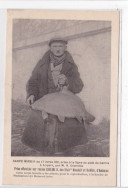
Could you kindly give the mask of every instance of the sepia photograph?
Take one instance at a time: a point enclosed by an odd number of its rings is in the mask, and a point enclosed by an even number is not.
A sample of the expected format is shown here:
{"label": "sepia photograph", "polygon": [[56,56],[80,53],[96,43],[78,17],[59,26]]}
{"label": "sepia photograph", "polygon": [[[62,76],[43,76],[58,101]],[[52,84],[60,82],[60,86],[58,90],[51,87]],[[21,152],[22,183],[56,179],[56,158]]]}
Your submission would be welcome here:
{"label": "sepia photograph", "polygon": [[11,156],[36,156],[91,157],[110,157],[110,93],[111,71],[111,21],[86,20],[34,19],[13,19],[12,32],[12,98],[11,109],[12,113],[11,120]]}
{"label": "sepia photograph", "polygon": [[117,130],[118,96],[118,74],[119,30],[119,11],[76,11],[70,10],[66,11],[62,10],[8,10],[7,15],[6,58],[5,87],[4,141],[3,162],[3,184],[17,185],[64,186],[116,186],[117,160]]}

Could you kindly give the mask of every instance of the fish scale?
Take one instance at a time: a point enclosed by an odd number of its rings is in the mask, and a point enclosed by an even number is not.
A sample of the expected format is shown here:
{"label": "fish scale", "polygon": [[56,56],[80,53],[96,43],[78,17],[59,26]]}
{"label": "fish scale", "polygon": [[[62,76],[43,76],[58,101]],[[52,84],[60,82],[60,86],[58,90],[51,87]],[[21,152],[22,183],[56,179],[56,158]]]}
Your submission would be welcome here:
{"label": "fish scale", "polygon": [[44,115],[45,119],[47,113],[52,114],[58,116],[59,120],[62,122],[64,122],[65,117],[68,118],[78,118],[76,119],[80,122],[83,120],[85,124],[85,122],[87,118],[90,119],[90,123],[91,122],[95,119],[91,114],[87,112],[84,104],[80,98],[71,92],[66,88],[63,88],[60,92],[52,93],[46,95],[35,102],[32,106],[33,109],[42,111],[42,116]]}

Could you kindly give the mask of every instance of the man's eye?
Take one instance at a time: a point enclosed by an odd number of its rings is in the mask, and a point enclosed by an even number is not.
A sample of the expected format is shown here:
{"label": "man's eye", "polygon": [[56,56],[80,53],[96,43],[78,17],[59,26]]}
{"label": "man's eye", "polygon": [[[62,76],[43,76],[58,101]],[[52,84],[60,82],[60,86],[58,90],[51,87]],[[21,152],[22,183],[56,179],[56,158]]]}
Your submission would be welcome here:
{"label": "man's eye", "polygon": [[64,46],[54,46],[54,48],[62,48]]}

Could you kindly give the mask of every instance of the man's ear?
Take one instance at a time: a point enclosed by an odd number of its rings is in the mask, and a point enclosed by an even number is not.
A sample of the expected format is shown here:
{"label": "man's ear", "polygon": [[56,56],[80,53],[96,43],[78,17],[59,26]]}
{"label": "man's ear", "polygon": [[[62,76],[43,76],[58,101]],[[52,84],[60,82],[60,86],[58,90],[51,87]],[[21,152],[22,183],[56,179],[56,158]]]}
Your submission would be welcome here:
{"label": "man's ear", "polygon": [[50,45],[49,49],[52,51],[52,47]]}
{"label": "man's ear", "polygon": [[67,50],[67,45],[65,43],[65,50]]}

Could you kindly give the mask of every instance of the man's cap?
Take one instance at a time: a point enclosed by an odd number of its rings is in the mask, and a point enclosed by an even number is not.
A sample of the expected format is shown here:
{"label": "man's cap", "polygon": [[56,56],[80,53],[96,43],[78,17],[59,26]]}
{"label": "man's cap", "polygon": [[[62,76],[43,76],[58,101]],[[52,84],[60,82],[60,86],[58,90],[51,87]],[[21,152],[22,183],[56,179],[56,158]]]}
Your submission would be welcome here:
{"label": "man's cap", "polygon": [[62,38],[53,38],[49,41],[49,45],[50,47],[52,43],[57,42],[61,42],[67,44],[68,42],[66,39]]}

